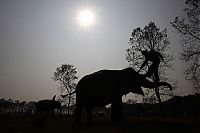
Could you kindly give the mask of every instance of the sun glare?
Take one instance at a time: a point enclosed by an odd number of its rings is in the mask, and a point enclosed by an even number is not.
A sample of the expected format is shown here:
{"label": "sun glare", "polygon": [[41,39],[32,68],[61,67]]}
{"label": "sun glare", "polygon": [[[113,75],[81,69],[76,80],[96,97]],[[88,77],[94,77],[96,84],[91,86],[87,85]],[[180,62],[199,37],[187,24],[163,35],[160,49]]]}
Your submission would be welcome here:
{"label": "sun glare", "polygon": [[85,27],[89,27],[93,24],[95,19],[94,14],[95,13],[90,10],[86,9],[83,10],[79,11],[78,16],[77,15],[78,22],[81,26]]}

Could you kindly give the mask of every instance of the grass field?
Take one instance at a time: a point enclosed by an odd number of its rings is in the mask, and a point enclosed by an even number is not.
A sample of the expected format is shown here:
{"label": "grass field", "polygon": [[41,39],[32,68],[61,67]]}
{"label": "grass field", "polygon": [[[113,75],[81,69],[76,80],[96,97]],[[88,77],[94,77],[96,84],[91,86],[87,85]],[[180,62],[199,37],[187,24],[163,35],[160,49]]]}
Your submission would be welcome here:
{"label": "grass field", "polygon": [[194,133],[200,133],[200,117],[160,117],[156,116],[148,117],[129,117],[125,119],[123,123],[110,123],[109,119],[104,118],[102,119],[96,118],[92,124],[87,124],[84,122],[78,125],[75,125],[72,119],[62,116],[57,116],[51,117],[47,116],[43,117],[27,116],[0,116],[0,132],[3,133],[60,133],[97,133],[175,133],[173,132],[179,133],[183,132]]}

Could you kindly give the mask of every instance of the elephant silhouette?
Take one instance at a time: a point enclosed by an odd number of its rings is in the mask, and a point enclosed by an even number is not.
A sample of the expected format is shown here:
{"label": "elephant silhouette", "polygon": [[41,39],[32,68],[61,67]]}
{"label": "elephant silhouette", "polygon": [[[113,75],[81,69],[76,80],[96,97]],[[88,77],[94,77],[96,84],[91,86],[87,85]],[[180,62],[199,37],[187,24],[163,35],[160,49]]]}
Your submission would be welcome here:
{"label": "elephant silhouette", "polygon": [[41,100],[36,103],[36,113],[42,113],[47,112],[49,115],[51,113],[52,115],[55,109],[59,109],[61,113],[61,103],[60,102],[55,100],[55,96],[56,97],[55,95],[52,99],[53,100]]}
{"label": "elephant silhouette", "polygon": [[[115,122],[116,121],[121,121],[122,119],[122,96],[127,94],[131,92],[139,94],[144,95],[143,91],[141,87],[148,88],[153,88],[161,86],[166,86],[170,88],[171,91],[173,89],[172,88],[170,84],[165,82],[152,82],[146,79],[145,75],[140,74],[131,68],[125,68],[127,69],[117,70],[101,70],[91,74],[84,76],[78,83],[74,92],[75,94],[76,92],[76,106],[74,114],[75,114],[75,120],[78,124],[79,123],[81,119],[81,115],[84,108],[86,109],[87,117],[87,121],[90,122],[92,121],[92,109],[95,107],[104,106],[110,104],[111,104],[111,121]],[[66,94],[68,95],[64,95],[61,97],[64,97],[71,94]]]}

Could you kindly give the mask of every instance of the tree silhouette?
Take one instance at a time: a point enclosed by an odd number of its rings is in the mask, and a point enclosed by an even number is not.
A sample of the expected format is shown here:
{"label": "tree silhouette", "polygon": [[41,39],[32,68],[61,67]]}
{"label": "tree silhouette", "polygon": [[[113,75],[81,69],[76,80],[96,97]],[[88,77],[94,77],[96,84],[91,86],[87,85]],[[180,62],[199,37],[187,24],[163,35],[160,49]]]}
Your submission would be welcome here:
{"label": "tree silhouette", "polygon": [[[170,47],[170,43],[169,39],[167,35],[167,30],[165,29],[161,31],[155,24],[154,22],[150,22],[149,24],[142,29],[140,27],[136,28],[134,28],[129,41],[130,45],[130,47],[125,51],[127,52],[126,56],[126,60],[130,63],[130,67],[134,68],[137,72],[144,60],[144,56],[141,53],[142,50],[148,50],[148,51],[152,50],[157,51],[161,53],[164,59],[164,62],[161,62],[159,66],[159,76],[162,81],[167,81],[168,83],[170,78],[166,77],[167,73],[168,70],[172,70],[172,62],[175,58],[169,53]],[[156,89],[154,88],[146,90],[145,91],[146,97],[150,99],[152,99],[152,97],[155,97],[155,94],[157,95],[158,100],[161,102],[160,95],[171,96],[173,96],[173,93],[163,87],[159,87],[160,93],[155,93]],[[150,62],[146,67],[141,73],[146,73],[150,64]],[[150,80],[154,81],[152,76]]]}
{"label": "tree silhouette", "polygon": [[181,35],[182,39],[181,43],[183,48],[183,51],[181,55],[182,58],[180,58],[189,64],[189,65],[187,69],[185,70],[186,78],[191,81],[194,88],[199,92],[200,92],[200,1],[198,0],[186,0],[185,3],[186,6],[184,10],[184,17],[176,17],[175,19],[171,24]]}
{"label": "tree silhouette", "polygon": [[70,95],[67,95],[64,99],[65,102],[68,108],[67,114],[68,113],[69,115],[69,109],[70,105],[74,103],[75,98],[73,94],[70,94],[71,93],[75,90],[76,84],[75,82],[78,77],[76,76],[77,72],[75,67],[73,65],[67,64],[62,64],[59,68],[58,66],[55,73],[54,71],[54,74],[53,79],[57,82],[59,83],[59,89],[61,94],[65,93],[69,93]]}

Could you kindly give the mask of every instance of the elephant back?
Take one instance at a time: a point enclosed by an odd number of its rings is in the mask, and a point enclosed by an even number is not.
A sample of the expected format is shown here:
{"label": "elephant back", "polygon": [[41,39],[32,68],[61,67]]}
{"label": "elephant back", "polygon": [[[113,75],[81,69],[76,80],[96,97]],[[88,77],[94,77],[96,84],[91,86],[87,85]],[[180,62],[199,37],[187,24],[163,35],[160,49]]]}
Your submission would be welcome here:
{"label": "elephant back", "polygon": [[54,109],[55,109],[56,106],[55,105],[59,103],[55,103],[59,101],[49,100],[41,100],[37,102],[36,105],[36,110],[37,112],[50,111]]}
{"label": "elephant back", "polygon": [[113,95],[113,92],[115,92],[119,91],[120,83],[119,78],[121,70],[101,70],[94,73],[84,76],[78,83],[76,89],[76,97],[84,100],[87,99],[103,99],[109,97]]}

